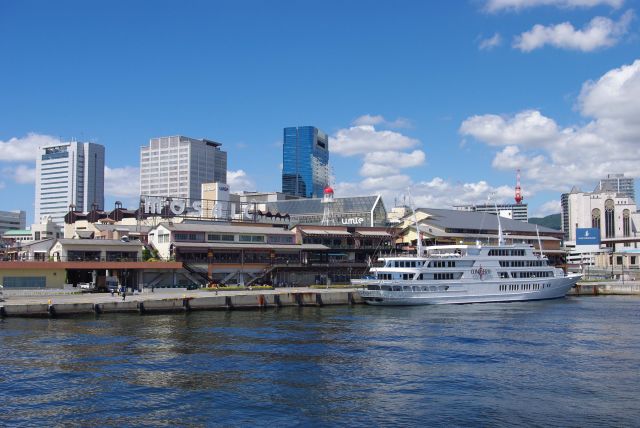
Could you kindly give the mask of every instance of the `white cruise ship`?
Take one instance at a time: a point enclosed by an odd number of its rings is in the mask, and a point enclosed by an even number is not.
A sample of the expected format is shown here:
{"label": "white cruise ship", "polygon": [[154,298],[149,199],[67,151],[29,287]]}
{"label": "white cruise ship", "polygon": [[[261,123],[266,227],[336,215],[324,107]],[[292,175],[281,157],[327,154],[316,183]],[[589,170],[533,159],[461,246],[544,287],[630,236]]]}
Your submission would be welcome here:
{"label": "white cruise ship", "polygon": [[371,277],[363,279],[352,280],[352,284],[361,287],[358,292],[366,303],[374,305],[406,305],[453,304],[518,301],[551,299],[564,297],[569,290],[581,278],[579,274],[565,275],[563,270],[550,266],[546,257],[534,254],[532,246],[523,244],[493,246],[461,245],[433,246],[418,250],[418,256],[401,256],[380,258],[384,266],[371,268]]}

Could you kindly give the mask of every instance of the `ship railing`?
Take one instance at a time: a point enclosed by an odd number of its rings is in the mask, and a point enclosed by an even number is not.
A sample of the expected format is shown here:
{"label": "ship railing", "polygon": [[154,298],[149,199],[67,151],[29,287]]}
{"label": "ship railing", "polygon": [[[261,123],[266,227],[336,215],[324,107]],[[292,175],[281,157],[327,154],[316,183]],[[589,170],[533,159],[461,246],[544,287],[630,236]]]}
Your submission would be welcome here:
{"label": "ship railing", "polygon": [[428,253],[428,257],[439,258],[458,258],[462,257],[462,254],[458,253]]}

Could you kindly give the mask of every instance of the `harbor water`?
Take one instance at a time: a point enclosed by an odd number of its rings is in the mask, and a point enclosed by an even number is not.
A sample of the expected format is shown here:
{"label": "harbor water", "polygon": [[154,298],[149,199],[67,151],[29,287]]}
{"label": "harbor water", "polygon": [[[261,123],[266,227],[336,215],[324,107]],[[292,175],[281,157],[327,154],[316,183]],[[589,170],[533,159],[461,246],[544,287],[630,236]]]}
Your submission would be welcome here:
{"label": "harbor water", "polygon": [[200,312],[166,315],[113,315],[50,319],[0,319],[0,426],[57,426],[68,425],[137,426],[542,426],[637,426],[640,416],[640,298],[611,296],[605,297],[573,297],[551,301],[418,307],[386,307],[352,306],[288,308],[259,311]]}

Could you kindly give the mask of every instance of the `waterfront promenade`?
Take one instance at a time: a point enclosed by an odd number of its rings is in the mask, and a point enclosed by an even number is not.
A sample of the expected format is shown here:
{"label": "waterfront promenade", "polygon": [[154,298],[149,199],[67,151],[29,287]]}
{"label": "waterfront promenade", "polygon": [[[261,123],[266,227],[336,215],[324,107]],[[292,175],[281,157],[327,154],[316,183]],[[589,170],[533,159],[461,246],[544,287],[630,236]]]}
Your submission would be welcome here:
{"label": "waterfront promenade", "polygon": [[[6,296],[4,301],[0,302],[0,316],[67,316],[84,314],[119,313],[141,313],[186,312],[194,310],[216,310],[255,309],[302,306],[353,305],[363,303],[355,288],[333,289],[320,289],[305,287],[295,287],[270,290],[214,290],[157,289],[153,292],[128,294],[124,300],[121,296],[108,293],[52,294]],[[640,282],[580,282],[567,294],[571,296],[628,295],[640,295]]]}
{"label": "waterfront promenade", "polygon": [[156,312],[184,312],[194,310],[207,310],[256,309],[269,307],[343,305],[363,303],[355,289],[314,289],[303,287],[281,288],[273,290],[234,290],[226,291],[222,289],[215,291],[203,290],[157,289],[153,292],[127,294],[126,298],[108,293],[60,294],[20,296],[7,296],[4,302],[0,302],[0,316],[49,316],[127,312],[151,313]]}

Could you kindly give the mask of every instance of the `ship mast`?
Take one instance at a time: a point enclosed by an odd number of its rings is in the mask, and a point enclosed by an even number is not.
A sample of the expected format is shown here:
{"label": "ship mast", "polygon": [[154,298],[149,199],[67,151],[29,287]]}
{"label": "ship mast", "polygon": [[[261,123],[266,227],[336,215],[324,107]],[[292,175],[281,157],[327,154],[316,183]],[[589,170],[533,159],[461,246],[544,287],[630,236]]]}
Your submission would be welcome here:
{"label": "ship mast", "polygon": [[422,257],[423,252],[422,243],[422,237],[419,226],[417,218],[416,210],[415,208],[414,201],[411,194],[410,189],[407,189],[409,196],[409,200],[411,204],[411,208],[413,213],[413,218],[416,229],[417,237],[417,257]]}
{"label": "ship mast", "polygon": [[502,246],[504,245],[504,241],[503,232],[501,224],[500,216],[495,199],[494,200],[494,205],[496,213],[498,224],[498,246]]}

